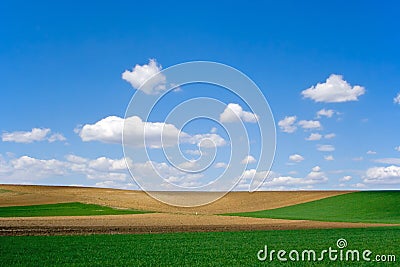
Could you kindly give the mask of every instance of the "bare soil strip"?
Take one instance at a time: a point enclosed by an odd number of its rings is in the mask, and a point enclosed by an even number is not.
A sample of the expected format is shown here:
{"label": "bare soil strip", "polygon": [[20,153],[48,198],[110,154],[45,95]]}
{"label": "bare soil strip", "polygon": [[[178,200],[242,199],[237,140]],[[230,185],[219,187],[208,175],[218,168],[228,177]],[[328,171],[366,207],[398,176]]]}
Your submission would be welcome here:
{"label": "bare soil strip", "polygon": [[152,214],[116,215],[100,216],[74,216],[7,218],[0,218],[0,235],[59,235],[82,234],[93,234],[150,233],[183,232],[231,231],[266,230],[312,229],[345,228],[360,228],[378,226],[390,226],[386,224],[347,223],[335,222],[328,222],[297,220],[290,220],[251,218],[230,216],[204,215],[172,214],[154,213]]}

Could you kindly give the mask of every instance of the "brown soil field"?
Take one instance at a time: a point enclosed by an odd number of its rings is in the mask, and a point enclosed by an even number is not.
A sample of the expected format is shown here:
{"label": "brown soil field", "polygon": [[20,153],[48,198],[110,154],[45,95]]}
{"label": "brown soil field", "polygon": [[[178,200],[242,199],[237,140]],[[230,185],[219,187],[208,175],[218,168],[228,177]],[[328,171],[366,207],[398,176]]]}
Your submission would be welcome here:
{"label": "brown soil field", "polygon": [[[157,213],[143,214],[96,216],[71,216],[0,218],[0,235],[45,235],[68,234],[117,233],[141,233],[219,231],[254,230],[306,229],[317,228],[342,228],[382,226],[386,224],[345,223],[296,220],[285,220],[223,216],[215,215],[222,213],[252,211],[276,208],[324,198],[336,195],[349,193],[349,191],[294,191],[272,192],[232,192],[217,201],[207,205],[192,208],[174,207],[159,202],[150,197],[146,193],[139,191],[77,187],[45,186],[15,185],[0,185],[0,202],[0,206],[8,206],[46,204],[68,202],[77,202],[99,204],[119,208],[126,208],[153,211]],[[200,193],[176,193],[168,193],[179,198],[179,194],[202,194]]]}

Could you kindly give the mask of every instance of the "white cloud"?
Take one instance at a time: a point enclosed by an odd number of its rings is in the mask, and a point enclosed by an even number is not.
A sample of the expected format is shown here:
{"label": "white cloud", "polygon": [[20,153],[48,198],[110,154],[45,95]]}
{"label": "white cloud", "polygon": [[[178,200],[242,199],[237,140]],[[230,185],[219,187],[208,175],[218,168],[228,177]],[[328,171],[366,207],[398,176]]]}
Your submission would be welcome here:
{"label": "white cloud", "polygon": [[327,161],[333,161],[334,159],[333,155],[327,155],[323,157],[325,158],[324,159]]}
{"label": "white cloud", "polygon": [[210,131],[210,133],[216,133],[217,132],[217,128],[216,127],[212,127]]}
{"label": "white cloud", "polygon": [[345,176],[340,179],[339,180],[339,181],[344,182],[346,182],[352,180],[352,176],[346,175],[348,176]]}
{"label": "white cloud", "polygon": [[256,123],[258,120],[258,115],[255,114],[250,112],[245,111],[244,112],[242,107],[238,104],[233,103],[229,103],[225,109],[220,115],[220,122],[226,123],[235,122],[242,120],[243,122],[247,122]]}
{"label": "white cloud", "polygon": [[256,161],[256,160],[253,156],[249,155],[245,157],[241,162],[241,164],[248,164],[255,163]]}
{"label": "white cloud", "polygon": [[391,166],[385,167],[375,167],[371,168],[366,171],[366,175],[363,179],[365,183],[374,184],[396,184],[400,183],[400,166],[396,166],[392,165]]}
{"label": "white cloud", "polygon": [[296,123],[297,117],[295,116],[286,116],[284,119],[278,122],[278,125],[282,131],[288,133],[292,133],[296,131],[297,130],[297,126],[295,126],[295,121]]}
{"label": "white cloud", "polygon": [[66,139],[63,135],[59,133],[54,133],[56,134],[52,134],[48,139],[48,142],[53,143],[51,142],[60,141],[66,141]]}
{"label": "white cloud", "polygon": [[323,137],[326,139],[331,139],[335,137],[337,135],[333,133],[329,133],[331,134],[327,134]]}
{"label": "white cloud", "polygon": [[397,94],[397,95],[393,100],[395,104],[400,104],[400,93]]}
{"label": "white cloud", "polygon": [[377,159],[371,161],[378,163],[389,164],[391,164],[400,165],[400,158],[380,158],[382,159]]}
{"label": "white cloud", "polygon": [[204,134],[198,134],[191,136],[188,135],[182,132],[183,134],[182,142],[190,143],[192,144],[196,144],[200,147],[211,148],[217,146],[225,146],[227,141],[217,134],[210,133]]}
{"label": "white cloud", "polygon": [[335,150],[335,147],[332,145],[318,145],[317,148],[318,151],[329,152],[331,152]]}
{"label": "white cloud", "polygon": [[370,150],[365,153],[369,155],[374,155],[378,153],[375,151]]}
{"label": "white cloud", "polygon": [[125,119],[115,116],[109,116],[93,124],[87,124],[76,131],[84,142],[91,141],[98,141],[106,143],[114,143],[121,144],[122,140],[122,136],[125,120],[125,134],[124,139],[126,144],[137,147],[143,147],[146,140],[146,146],[153,148],[160,148],[163,146],[172,146],[177,145],[177,142],[196,144],[205,147],[222,146],[226,144],[226,141],[220,136],[216,134],[197,134],[192,136],[184,132],[180,131],[174,125],[161,122],[144,122],[140,117],[134,116]]}
{"label": "white cloud", "polygon": [[[63,176],[68,180],[70,175],[83,175],[92,180],[102,180],[125,181],[128,175],[125,159],[111,159],[103,157],[92,160],[73,155],[67,155],[66,160],[48,159],[39,159],[24,155],[18,158],[13,158],[7,161],[0,157],[0,166],[2,170],[0,173],[0,182],[15,183],[21,183],[35,181]],[[69,183],[66,179],[64,183]]]}
{"label": "white cloud", "polygon": [[214,164],[214,167],[217,168],[226,168],[227,166],[227,164],[223,162],[218,162]]}
{"label": "white cloud", "polygon": [[321,129],[322,127],[320,122],[319,121],[307,120],[309,121],[305,120],[302,120],[297,123],[304,129]]}
{"label": "white cloud", "polygon": [[202,152],[198,149],[194,149],[196,150],[185,150],[185,153],[189,155],[196,156],[200,156]]}
{"label": "white cloud", "polygon": [[364,188],[367,186],[365,184],[361,183],[358,183],[350,185],[355,188]]}
{"label": "white cloud", "polygon": [[295,162],[300,162],[304,160],[304,157],[298,154],[294,154],[289,156],[289,160]]}
{"label": "white cloud", "polygon": [[245,170],[242,176],[242,179],[236,188],[238,190],[242,189],[247,190],[249,187],[250,180],[252,179],[263,183],[258,190],[272,190],[305,189],[309,189],[313,188],[313,185],[326,182],[328,179],[323,171],[322,172],[320,167],[316,166],[312,170],[309,174],[302,178],[293,177],[291,176],[281,175],[272,171],[269,172],[265,171],[258,171],[258,173],[255,169]]}
{"label": "white cloud", "polygon": [[141,66],[137,64],[131,71],[126,70],[126,71],[122,73],[122,78],[131,84],[134,88],[142,91],[147,94],[156,94],[166,90],[166,76],[159,72],[162,70],[162,66],[157,63],[155,59],[150,59],[148,64],[145,64]]}
{"label": "white cloud", "polygon": [[51,133],[51,129],[47,128],[34,128],[30,131],[21,131],[9,132],[11,133],[6,132],[2,134],[2,141],[5,142],[27,143],[29,143],[48,140],[48,142],[61,141],[65,141],[66,139],[64,136],[58,133],[55,133],[50,136],[48,135]]}
{"label": "white cloud", "polygon": [[399,152],[400,152],[400,146],[397,146],[396,148],[395,146],[395,150]]}
{"label": "white cloud", "polygon": [[329,103],[338,102],[357,101],[359,96],[363,95],[365,92],[365,88],[361,86],[357,85],[352,87],[347,81],[345,81],[341,75],[332,74],[327,79],[325,83],[320,83],[307,89],[302,91],[302,95],[306,98],[310,98],[316,102],[325,102]]}
{"label": "white cloud", "polygon": [[317,114],[317,118],[321,118],[323,116],[330,118],[335,114],[335,111],[331,109],[322,109],[318,111]]}
{"label": "white cloud", "polygon": [[309,137],[304,140],[310,141],[314,141],[319,140],[322,138],[322,135],[318,133],[311,133]]}

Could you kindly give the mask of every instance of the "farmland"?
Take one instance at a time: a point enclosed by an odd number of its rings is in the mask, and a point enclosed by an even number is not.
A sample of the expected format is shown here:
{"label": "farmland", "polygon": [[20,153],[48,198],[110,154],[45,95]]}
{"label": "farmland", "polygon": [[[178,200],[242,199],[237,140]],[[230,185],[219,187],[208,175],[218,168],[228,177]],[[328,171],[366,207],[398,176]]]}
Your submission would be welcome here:
{"label": "farmland", "polygon": [[[398,242],[400,235],[397,207],[399,192],[350,192],[328,191],[280,192],[232,192],[217,202],[200,207],[188,208],[172,207],[155,201],[142,192],[110,189],[66,187],[24,186],[0,185],[0,252],[2,256],[1,265],[48,266],[73,265],[77,266],[94,265],[169,266],[173,265],[194,266],[228,266],[281,265],[278,260],[259,262],[256,254],[267,245],[272,249],[302,250],[311,249],[318,251],[336,246],[337,239],[343,238],[347,239],[349,249],[370,250],[376,255],[393,255],[398,260],[400,256]],[[349,265],[349,262],[331,262],[325,259],[322,263],[337,266]],[[302,263],[289,261],[288,266],[310,265],[310,262]],[[361,266],[375,266],[374,262],[361,262]],[[379,265],[392,266],[391,262]]]}
{"label": "farmland", "polygon": [[400,211],[399,207],[400,199],[400,191],[367,191],[365,192],[357,192],[343,195],[333,196],[328,198],[290,206],[274,209],[252,212],[238,213],[228,214],[232,215],[262,218],[274,218],[281,219],[304,220],[328,221],[347,222],[387,223],[400,223]]}
{"label": "farmland", "polygon": [[[258,251],[267,245],[272,249],[295,249],[299,250],[310,249],[317,251],[326,249],[330,246],[336,248],[336,242],[340,237],[347,240],[349,249],[370,250],[376,255],[394,255],[399,259],[400,251],[398,244],[400,237],[400,228],[368,228],[363,229],[296,230],[280,231],[226,232],[204,233],[180,233],[158,234],[67,236],[44,236],[0,237],[0,252],[2,256],[2,265],[48,266],[61,265],[74,265],[78,266],[92,265],[169,266],[252,266],[260,264],[276,266],[282,264],[276,260],[269,262],[259,262],[256,255]],[[351,262],[329,262],[325,259],[324,263],[338,266],[349,265]],[[362,266],[375,266],[377,262],[362,262]],[[289,262],[289,265],[299,266],[299,263]]]}

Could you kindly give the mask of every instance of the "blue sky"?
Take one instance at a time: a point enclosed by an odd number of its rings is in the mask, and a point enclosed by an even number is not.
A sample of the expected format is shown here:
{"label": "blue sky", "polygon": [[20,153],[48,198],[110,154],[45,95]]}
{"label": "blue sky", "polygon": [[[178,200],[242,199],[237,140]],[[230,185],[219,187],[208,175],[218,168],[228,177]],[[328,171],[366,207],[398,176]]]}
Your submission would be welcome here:
{"label": "blue sky", "polygon": [[[105,186],[127,188],[136,188],[125,170],[121,143],[106,141],[99,136],[85,141],[81,130],[87,125],[93,125],[111,116],[123,118],[130,99],[137,90],[121,77],[124,70],[132,71],[135,66],[150,66],[150,58],[155,60],[157,68],[164,68],[188,61],[203,60],[218,62],[232,66],[249,76],[258,86],[268,101],[275,119],[277,131],[277,148],[270,183],[265,184],[263,189],[398,189],[400,184],[400,150],[399,130],[400,104],[394,100],[400,91],[400,38],[397,32],[400,25],[397,12],[400,7],[396,1],[388,2],[343,1],[327,2],[319,1],[237,2],[226,1],[193,3],[163,2],[147,4],[122,1],[72,4],[68,1],[37,1],[21,4],[14,1],[3,1],[0,5],[0,110],[1,114],[0,127],[0,183],[20,183]],[[204,95],[217,97],[228,104],[240,101],[209,87],[204,87]],[[338,89],[337,83],[326,81],[331,76],[346,86],[345,100],[339,100],[327,88]],[[198,96],[192,89],[183,87],[173,97],[176,101]],[[319,83],[326,98],[318,99],[312,94],[308,97],[301,93]],[[211,134],[212,125],[204,123],[187,130],[191,134]],[[319,122],[322,127],[307,129],[302,128],[301,120]],[[289,131],[278,123],[286,118],[296,119]],[[330,116],[318,116],[317,112],[324,109]],[[354,86],[362,87],[355,96]],[[317,140],[306,140],[312,133]],[[161,110],[168,111],[168,102]],[[250,111],[241,103],[244,111]]]}

